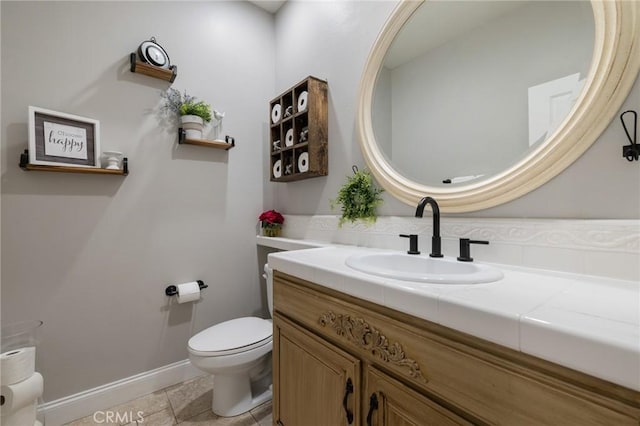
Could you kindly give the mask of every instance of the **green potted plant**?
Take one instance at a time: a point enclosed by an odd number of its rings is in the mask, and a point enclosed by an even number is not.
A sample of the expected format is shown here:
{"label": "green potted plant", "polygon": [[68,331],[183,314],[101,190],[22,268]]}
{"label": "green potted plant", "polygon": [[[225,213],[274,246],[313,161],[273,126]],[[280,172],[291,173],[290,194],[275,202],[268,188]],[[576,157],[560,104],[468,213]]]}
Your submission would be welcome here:
{"label": "green potted plant", "polygon": [[353,166],[354,175],[347,178],[347,183],[341,187],[335,200],[331,200],[331,208],[341,205],[342,215],[339,222],[340,227],[347,221],[354,222],[360,219],[366,223],[371,224],[375,222],[377,218],[376,208],[384,201],[379,195],[385,190],[379,188],[375,185],[371,175],[367,170],[359,171],[357,167]]}
{"label": "green potted plant", "polygon": [[166,113],[173,114],[180,118],[181,125],[185,132],[186,139],[200,139],[203,137],[202,133],[204,128],[204,124],[210,122],[212,118],[212,112],[211,105],[203,101],[199,101],[193,96],[188,95],[186,91],[182,93],[175,88],[169,88],[167,91],[161,92],[161,97],[164,101],[163,108]]}

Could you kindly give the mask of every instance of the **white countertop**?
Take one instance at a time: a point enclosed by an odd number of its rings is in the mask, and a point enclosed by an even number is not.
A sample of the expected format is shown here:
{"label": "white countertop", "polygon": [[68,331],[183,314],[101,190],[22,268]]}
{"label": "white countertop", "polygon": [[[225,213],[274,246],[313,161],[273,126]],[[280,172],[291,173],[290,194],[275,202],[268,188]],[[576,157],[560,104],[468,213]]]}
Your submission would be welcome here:
{"label": "white countertop", "polygon": [[332,246],[332,244],[324,242],[311,240],[304,240],[280,237],[269,237],[258,235],[256,238],[257,245],[274,248],[285,251]]}
{"label": "white countertop", "polygon": [[419,283],[383,278],[356,271],[346,266],[345,259],[351,255],[366,252],[390,252],[384,250],[345,246],[335,246],[268,254],[268,262],[272,268],[350,295],[401,311],[570,368],[640,391],[640,283],[596,277],[493,264],[504,272],[504,278],[494,283],[467,285],[450,285]]}

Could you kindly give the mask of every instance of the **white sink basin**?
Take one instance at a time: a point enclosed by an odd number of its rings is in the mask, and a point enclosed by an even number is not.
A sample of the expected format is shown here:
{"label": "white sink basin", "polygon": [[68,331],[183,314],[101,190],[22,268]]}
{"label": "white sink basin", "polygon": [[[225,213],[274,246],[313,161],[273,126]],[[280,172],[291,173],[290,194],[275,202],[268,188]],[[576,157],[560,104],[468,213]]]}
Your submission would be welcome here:
{"label": "white sink basin", "polygon": [[354,269],[365,273],[399,280],[441,284],[476,284],[494,282],[503,278],[503,273],[494,267],[473,262],[461,262],[451,258],[432,258],[420,255],[411,255],[399,253],[371,253],[352,255],[346,259],[346,265]]}

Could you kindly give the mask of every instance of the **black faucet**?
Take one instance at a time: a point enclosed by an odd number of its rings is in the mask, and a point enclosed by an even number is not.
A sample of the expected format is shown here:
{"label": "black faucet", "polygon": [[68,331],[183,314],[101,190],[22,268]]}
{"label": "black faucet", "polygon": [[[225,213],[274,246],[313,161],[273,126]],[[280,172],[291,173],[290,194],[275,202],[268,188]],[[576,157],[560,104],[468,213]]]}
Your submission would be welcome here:
{"label": "black faucet", "polygon": [[409,238],[410,242],[410,247],[407,253],[413,255],[418,255],[421,253],[418,249],[418,235],[416,234],[400,234],[399,237]]}
{"label": "black faucet", "polygon": [[471,240],[467,238],[460,238],[459,242],[460,246],[460,256],[456,258],[459,261],[468,262],[472,262],[473,258],[470,255],[470,244],[483,244],[488,245],[490,241],[476,240]]}
{"label": "black faucet", "polygon": [[424,208],[428,203],[431,207],[433,215],[433,227],[432,246],[432,250],[429,257],[443,257],[441,250],[440,223],[440,214],[439,207],[437,203],[433,198],[429,197],[423,197],[419,202],[416,210],[415,217],[423,217]]}

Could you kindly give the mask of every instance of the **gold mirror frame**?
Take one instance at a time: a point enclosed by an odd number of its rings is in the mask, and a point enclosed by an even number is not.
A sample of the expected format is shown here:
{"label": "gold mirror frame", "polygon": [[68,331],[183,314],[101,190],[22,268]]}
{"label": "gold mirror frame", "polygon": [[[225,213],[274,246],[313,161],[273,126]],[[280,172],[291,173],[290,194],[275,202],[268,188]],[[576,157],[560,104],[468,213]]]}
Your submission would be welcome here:
{"label": "gold mirror frame", "polygon": [[419,199],[427,195],[434,197],[438,202],[442,211],[455,213],[480,210],[496,206],[515,199],[539,187],[560,173],[584,153],[609,125],[628,95],[640,69],[640,2],[624,0],[591,0],[595,24],[595,42],[589,74],[583,90],[570,114],[559,127],[548,139],[519,162],[500,173],[479,182],[454,188],[446,188],[423,185],[406,178],[389,164],[376,142],[373,130],[371,109],[378,72],[383,63],[386,53],[398,32],[424,0],[402,0],[392,13],[375,42],[366,64],[361,82],[357,115],[357,132],[362,152],[368,167],[379,183],[390,193],[404,203],[415,206]]}

